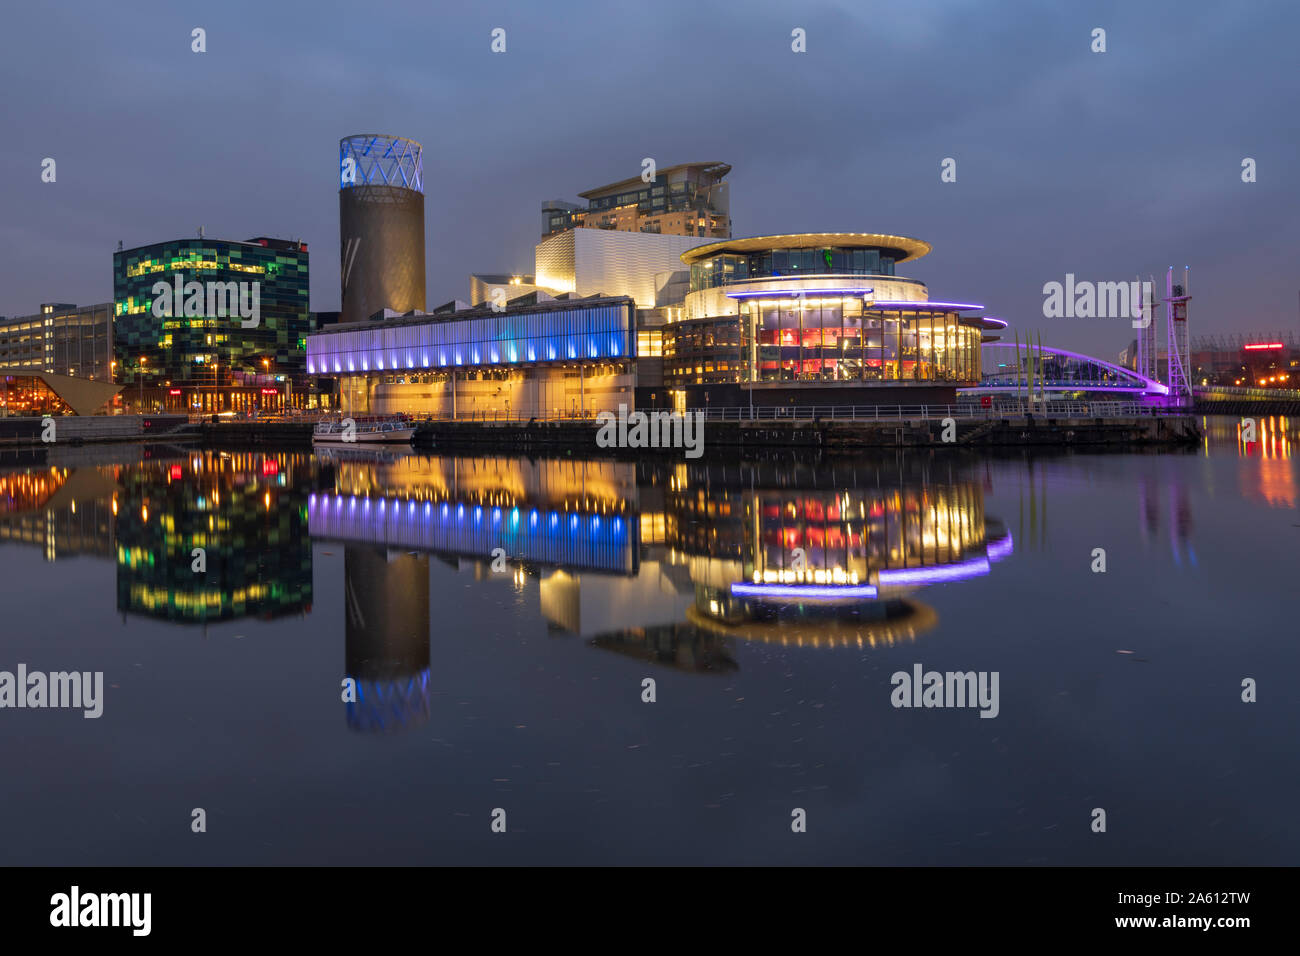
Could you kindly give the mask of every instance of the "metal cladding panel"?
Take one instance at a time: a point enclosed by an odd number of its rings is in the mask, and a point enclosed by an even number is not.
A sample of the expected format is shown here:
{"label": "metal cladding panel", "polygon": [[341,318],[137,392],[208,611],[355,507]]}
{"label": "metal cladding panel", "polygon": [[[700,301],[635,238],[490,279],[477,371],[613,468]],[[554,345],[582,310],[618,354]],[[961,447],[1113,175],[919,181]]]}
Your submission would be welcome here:
{"label": "metal cladding panel", "polygon": [[656,280],[656,274],[684,270],[681,254],[689,249],[715,241],[709,238],[589,229],[573,230],[576,242],[575,263],[575,292],[582,297],[594,294],[632,297],[639,308],[655,308],[659,284]]}
{"label": "metal cladding panel", "polygon": [[426,309],[424,203],[423,193],[401,187],[367,185],[341,189],[339,194],[342,292],[341,323],[363,321],[384,308],[402,312]]}
{"label": "metal cladding panel", "polygon": [[535,282],[540,287],[562,292],[573,292],[575,285],[575,258],[576,244],[575,233],[580,230],[568,230],[568,231],[547,237],[537,244],[535,251]]}

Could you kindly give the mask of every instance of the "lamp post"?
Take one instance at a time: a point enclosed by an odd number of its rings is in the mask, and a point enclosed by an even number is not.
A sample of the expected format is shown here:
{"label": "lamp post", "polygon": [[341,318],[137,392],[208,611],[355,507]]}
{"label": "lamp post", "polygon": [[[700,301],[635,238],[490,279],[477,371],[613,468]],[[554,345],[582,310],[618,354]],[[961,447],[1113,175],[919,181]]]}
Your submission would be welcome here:
{"label": "lamp post", "polygon": [[139,383],[140,387],[139,392],[139,407],[138,414],[144,415],[143,406],[143,392],[144,370],[147,361],[146,357],[141,356],[140,360]]}

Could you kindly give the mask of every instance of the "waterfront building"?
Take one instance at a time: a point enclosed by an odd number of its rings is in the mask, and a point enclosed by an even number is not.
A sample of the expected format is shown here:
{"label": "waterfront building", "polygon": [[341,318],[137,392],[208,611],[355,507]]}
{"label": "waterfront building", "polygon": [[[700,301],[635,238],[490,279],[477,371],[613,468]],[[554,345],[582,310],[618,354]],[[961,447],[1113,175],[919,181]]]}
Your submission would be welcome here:
{"label": "waterfront building", "polygon": [[650,184],[636,177],[579,194],[590,202],[587,208],[554,200],[543,205],[543,237],[535,247],[533,275],[493,274],[471,276],[471,305],[489,301],[494,287],[504,286],[506,302],[536,291],[552,296],[568,293],[583,297],[596,295],[632,297],[640,310],[650,310],[680,303],[687,290],[688,276],[680,256],[689,249],[730,235],[727,184],[721,180],[732,167],[721,163],[693,163],[664,168]]}
{"label": "waterfront building", "polygon": [[[1191,339],[1189,368],[1191,381],[1196,388],[1209,386],[1290,389],[1300,388],[1300,340],[1292,330],[1271,332],[1206,335]],[[1129,346],[1119,353],[1117,364],[1127,370],[1137,369],[1138,342],[1131,339]],[[1153,372],[1162,380],[1167,378],[1168,364],[1166,349],[1162,347],[1152,356]]]}
{"label": "waterfront building", "polygon": [[92,414],[107,411],[118,389],[112,386],[114,373],[112,303],[79,307],[63,303],[43,303],[38,314],[0,319],[0,417],[14,417],[73,414]]}
{"label": "waterfront building", "polygon": [[28,422],[13,429],[6,429],[4,438],[16,438],[22,435],[39,435],[41,430],[36,420],[47,415],[73,415],[86,416],[111,413],[114,400],[122,388],[112,383],[27,369],[11,369],[0,367],[0,418],[29,418]]}
{"label": "waterfront building", "polygon": [[44,303],[37,314],[0,319],[0,368],[29,370],[107,382],[113,381],[113,319],[111,302],[81,307],[61,303]]}
{"label": "waterfront building", "polygon": [[402,413],[473,419],[510,417],[523,418],[594,417],[599,411],[634,402],[635,375],[634,358],[635,303],[627,297],[553,298],[539,294],[498,312],[486,305],[438,313],[413,313],[354,323],[341,323],[321,330],[307,339],[307,373],[337,379],[339,404],[345,413],[358,415]]}
{"label": "waterfront building", "polygon": [[[280,408],[288,404],[310,404],[303,394],[294,395],[295,378],[302,379],[306,338],[312,327],[309,312],[309,257],[306,243],[261,237],[241,242],[198,237],[151,244],[113,254],[115,380],[124,386],[123,401],[150,410],[217,412]],[[204,289],[202,301],[186,292],[184,303],[173,303],[169,294],[154,315],[155,286],[198,282]],[[255,307],[258,314],[244,317]]]}
{"label": "waterfront building", "polygon": [[966,315],[984,308],[977,304],[931,300],[924,282],[898,274],[897,266],[919,259],[931,250],[930,244],[908,237],[870,233],[817,233],[730,239],[695,247],[680,256],[691,272],[680,320],[671,317],[662,327],[663,383],[676,405],[734,404],[939,404],[954,401],[957,388],[973,386],[980,381],[980,344],[985,331],[1003,328],[1005,322]]}
{"label": "waterfront building", "polygon": [[[554,296],[538,288],[515,299],[500,313],[483,304],[467,310],[453,303],[439,310],[338,326],[310,338],[308,374],[339,377],[342,407],[361,413],[405,412],[451,417],[494,415],[563,417],[618,408],[793,405],[946,404],[956,401],[957,390],[981,383],[980,343],[1004,321],[972,316],[982,305],[932,300],[924,282],[897,274],[897,267],[931,251],[921,240],[883,234],[823,233],[732,239],[709,243],[683,237],[573,229],[539,243],[537,285],[566,290]],[[564,247],[563,257],[544,259],[551,244]],[[607,311],[615,300],[629,302],[635,309]],[[672,270],[670,256],[686,268]]]}
{"label": "waterfront building", "polygon": [[1300,387],[1300,342],[1294,332],[1280,332],[1199,337],[1191,342],[1191,366],[1193,385],[1293,389]]}
{"label": "waterfront building", "polygon": [[[697,163],[663,168],[650,184],[635,177],[580,194],[588,206],[549,202],[531,273],[488,273],[471,275],[468,307],[458,300],[428,312],[374,299],[373,310],[321,331],[309,340],[308,374],[339,379],[339,406],[361,414],[409,413],[449,417],[568,417],[616,410],[617,406],[678,409],[729,406],[948,404],[981,380],[980,345],[1007,323],[976,315],[982,305],[931,299],[925,283],[898,270],[931,252],[922,240],[882,233],[814,233],[732,238],[725,163]],[[381,179],[419,184],[419,150],[399,149],[385,141]],[[611,305],[618,299],[632,303],[632,311]]]}

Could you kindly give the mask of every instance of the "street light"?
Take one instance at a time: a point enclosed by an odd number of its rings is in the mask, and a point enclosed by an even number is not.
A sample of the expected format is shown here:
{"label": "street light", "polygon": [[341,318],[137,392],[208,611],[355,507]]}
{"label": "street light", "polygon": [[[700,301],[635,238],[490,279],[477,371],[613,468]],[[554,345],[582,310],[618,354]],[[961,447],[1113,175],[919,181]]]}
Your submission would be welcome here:
{"label": "street light", "polygon": [[140,362],[140,383],[139,413],[143,415],[143,391],[144,369],[147,362],[147,358],[141,355]]}

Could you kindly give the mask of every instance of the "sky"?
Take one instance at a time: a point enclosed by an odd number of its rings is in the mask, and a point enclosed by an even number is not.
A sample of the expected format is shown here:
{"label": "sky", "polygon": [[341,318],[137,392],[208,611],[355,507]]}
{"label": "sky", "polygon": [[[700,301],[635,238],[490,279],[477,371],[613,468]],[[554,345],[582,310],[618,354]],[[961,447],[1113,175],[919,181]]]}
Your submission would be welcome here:
{"label": "sky", "polygon": [[[566,0],[561,3],[318,2],[43,2],[8,6],[0,41],[5,150],[0,152],[0,315],[31,314],[45,301],[87,304],[111,300],[113,250],[190,236],[298,238],[310,244],[312,309],[339,308],[338,140],[358,132],[401,135],[423,143],[428,305],[468,298],[471,272],[531,272],[542,202],[640,174],[645,156],[661,167],[698,160],[728,162],[734,236],[839,231],[901,234],[929,241],[935,251],[898,272],[926,282],[934,299],[979,303],[1045,343],[1113,359],[1134,336],[1127,318],[1045,318],[1045,282],[1124,281],[1190,266],[1192,335],[1294,331],[1300,326],[1297,187],[1300,179],[1300,71],[1295,68],[1300,5],[1294,2],[991,2],[984,0],[785,2]],[[505,29],[506,52],[491,52],[493,29]],[[191,51],[193,29],[206,31],[206,53]],[[794,29],[806,31],[806,53],[792,51]],[[942,162],[955,159],[956,181],[941,181]],[[45,158],[55,159],[55,182],[41,181]],[[1256,182],[1241,181],[1246,158],[1254,159]],[[1105,52],[1093,52],[1097,28],[1105,29]]]}

